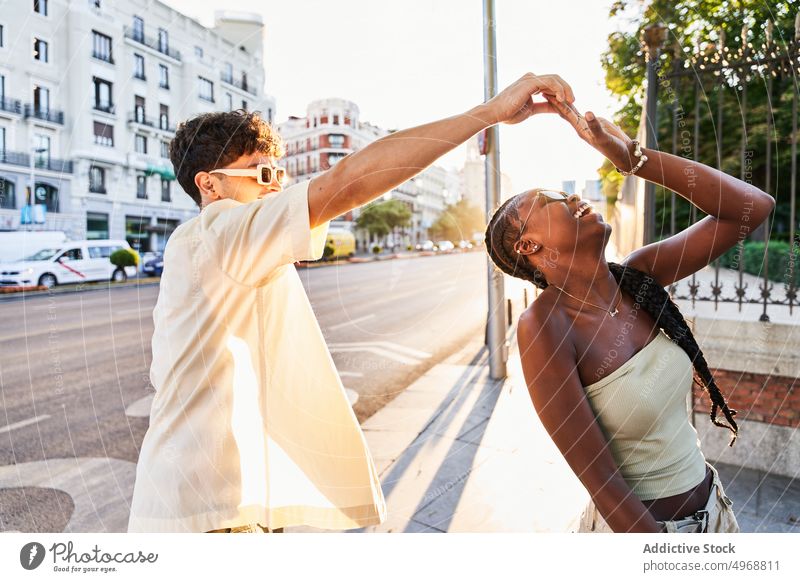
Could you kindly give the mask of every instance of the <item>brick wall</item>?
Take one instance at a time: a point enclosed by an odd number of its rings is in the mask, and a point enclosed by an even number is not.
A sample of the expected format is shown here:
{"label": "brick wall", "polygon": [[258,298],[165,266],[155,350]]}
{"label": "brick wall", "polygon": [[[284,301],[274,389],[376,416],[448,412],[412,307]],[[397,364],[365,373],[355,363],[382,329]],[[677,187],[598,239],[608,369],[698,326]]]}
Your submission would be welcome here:
{"label": "brick wall", "polygon": [[[711,368],[717,385],[732,409],[737,410],[736,421],[743,419],[762,422],[774,425],[796,428],[800,426],[800,378],[715,369]],[[695,384],[693,388],[694,412],[706,414],[710,411],[711,401],[705,391]],[[724,422],[724,418],[720,412],[717,418]]]}

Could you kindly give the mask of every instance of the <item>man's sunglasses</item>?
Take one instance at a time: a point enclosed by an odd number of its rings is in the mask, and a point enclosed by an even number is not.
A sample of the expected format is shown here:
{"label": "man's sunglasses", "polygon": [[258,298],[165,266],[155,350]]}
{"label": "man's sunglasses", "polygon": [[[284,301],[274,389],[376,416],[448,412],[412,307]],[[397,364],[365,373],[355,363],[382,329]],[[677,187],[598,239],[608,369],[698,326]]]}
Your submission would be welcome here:
{"label": "man's sunglasses", "polygon": [[269,185],[275,180],[282,184],[286,178],[286,172],[285,168],[266,164],[258,164],[256,168],[240,169],[235,169],[225,168],[212,170],[208,173],[219,173],[230,176],[249,177],[255,177],[260,185]]}

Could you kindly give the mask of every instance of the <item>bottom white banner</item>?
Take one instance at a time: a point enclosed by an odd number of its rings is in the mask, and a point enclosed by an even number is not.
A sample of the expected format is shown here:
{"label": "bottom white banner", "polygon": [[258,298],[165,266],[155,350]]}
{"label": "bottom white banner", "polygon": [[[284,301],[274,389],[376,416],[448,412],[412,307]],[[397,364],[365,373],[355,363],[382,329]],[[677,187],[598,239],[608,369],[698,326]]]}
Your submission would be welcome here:
{"label": "bottom white banner", "polygon": [[104,580],[181,580],[188,574],[202,581],[216,579],[315,579],[322,580],[454,580],[559,579],[564,576],[590,576],[594,579],[637,580],[713,580],[757,577],[764,580],[800,580],[800,534],[497,534],[286,534],[268,535],[138,534],[47,534],[9,533],[0,535],[0,580],[57,580],[90,578]]}

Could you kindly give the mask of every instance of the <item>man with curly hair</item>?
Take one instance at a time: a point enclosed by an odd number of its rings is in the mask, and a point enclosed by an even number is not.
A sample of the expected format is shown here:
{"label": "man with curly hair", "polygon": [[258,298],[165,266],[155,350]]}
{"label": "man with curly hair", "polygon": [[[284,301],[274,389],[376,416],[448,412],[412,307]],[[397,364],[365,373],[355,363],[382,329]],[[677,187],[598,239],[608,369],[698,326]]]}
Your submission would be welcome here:
{"label": "man with curly hair", "polygon": [[321,175],[283,190],[283,170],[275,165],[282,154],[281,140],[259,115],[242,111],[203,114],[180,125],[169,151],[180,184],[201,209],[200,215],[179,226],[169,240],[154,318],[150,379],[156,390],[139,458],[128,532],[269,532],[298,524],[327,529],[351,529],[380,523],[386,516],[385,504],[377,472],[293,263],[322,257],[329,221],[376,198],[415,176],[438,158],[494,123],[517,123],[537,113],[556,112],[547,101],[533,103],[533,94],[542,93],[569,103],[574,100],[571,89],[559,76],[527,74],[490,100],[459,115],[391,134],[344,158]]}

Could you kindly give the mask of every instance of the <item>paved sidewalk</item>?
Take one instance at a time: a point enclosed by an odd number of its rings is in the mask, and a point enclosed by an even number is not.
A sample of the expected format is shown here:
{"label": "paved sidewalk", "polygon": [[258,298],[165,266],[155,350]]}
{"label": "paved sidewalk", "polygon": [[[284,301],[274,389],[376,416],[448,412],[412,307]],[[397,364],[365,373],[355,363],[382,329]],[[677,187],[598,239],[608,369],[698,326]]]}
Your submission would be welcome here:
{"label": "paved sidewalk", "polygon": [[[432,369],[362,425],[380,475],[388,507],[388,518],[383,524],[358,531],[381,532],[575,532],[580,512],[590,497],[562,457],[538,419],[527,391],[513,340],[505,382],[489,381],[486,350],[478,340]],[[727,492],[732,499],[743,531],[800,532],[800,481],[716,463]],[[308,528],[289,528],[289,531],[319,531]]]}

